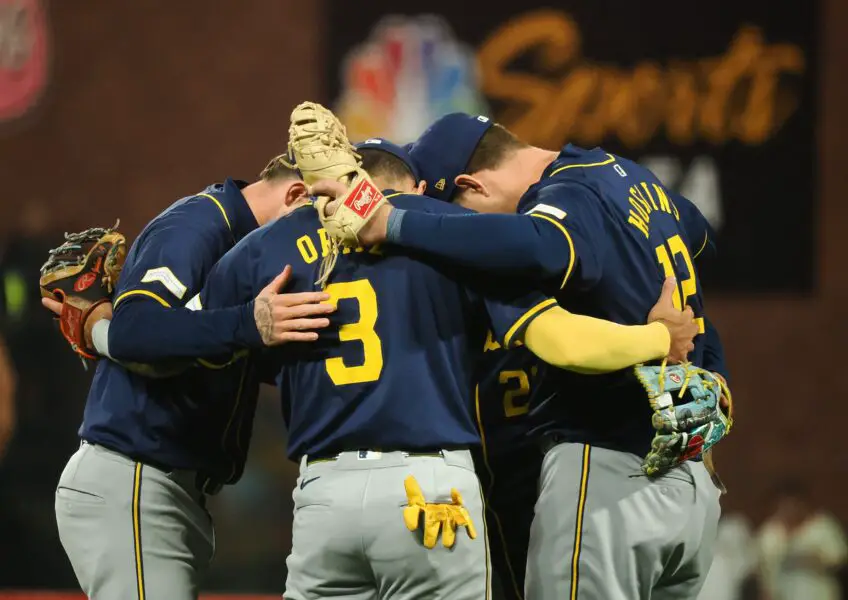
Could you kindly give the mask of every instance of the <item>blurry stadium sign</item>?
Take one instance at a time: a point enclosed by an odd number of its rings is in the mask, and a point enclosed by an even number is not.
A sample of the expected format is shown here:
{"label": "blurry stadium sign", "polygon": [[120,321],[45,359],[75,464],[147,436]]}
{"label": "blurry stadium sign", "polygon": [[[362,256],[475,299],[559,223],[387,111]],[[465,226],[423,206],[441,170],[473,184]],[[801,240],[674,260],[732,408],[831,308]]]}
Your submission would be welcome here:
{"label": "blurry stadium sign", "polygon": [[474,50],[456,41],[447,23],[435,17],[407,18],[390,17],[380,21],[365,42],[353,50],[346,58],[343,76],[345,85],[336,107],[352,138],[361,140],[376,134],[398,142],[413,141],[435,118],[451,112],[485,112],[486,108],[476,80],[476,67]]}
{"label": "blurry stadium sign", "polygon": [[0,123],[21,117],[38,102],[47,84],[48,74],[49,53],[47,23],[45,12],[40,0],[0,0]]}
{"label": "blurry stadium sign", "polygon": [[378,135],[409,142],[436,117],[453,111],[486,112],[530,143],[554,149],[569,141],[585,146],[600,145],[648,164],[665,183],[692,198],[720,232],[720,257],[704,274],[710,288],[747,292],[808,291],[814,282],[815,146],[815,2],[790,7],[765,0],[700,5],[694,22],[689,9],[674,0],[633,3],[562,1],[555,10],[538,0],[509,5],[479,0],[411,0],[401,5],[387,0],[372,0],[353,13],[331,2],[330,83],[335,105],[354,140]]}
{"label": "blurry stadium sign", "polygon": [[[691,60],[673,59],[666,64],[645,58],[626,68],[581,57],[581,32],[575,20],[562,11],[540,10],[511,19],[488,37],[478,51],[484,94],[507,103],[507,108],[525,107],[504,123],[518,135],[536,145],[557,147],[567,138],[588,145],[615,138],[629,148],[641,148],[662,132],[671,143],[683,146],[702,140],[717,144],[735,140],[750,144],[761,144],[773,136],[798,107],[799,93],[790,86],[782,86],[781,77],[803,75],[806,57],[797,45],[766,42],[759,27],[741,27],[721,54]],[[512,70],[513,63],[525,56],[544,67]],[[777,105],[779,94],[784,94],[781,107]]]}

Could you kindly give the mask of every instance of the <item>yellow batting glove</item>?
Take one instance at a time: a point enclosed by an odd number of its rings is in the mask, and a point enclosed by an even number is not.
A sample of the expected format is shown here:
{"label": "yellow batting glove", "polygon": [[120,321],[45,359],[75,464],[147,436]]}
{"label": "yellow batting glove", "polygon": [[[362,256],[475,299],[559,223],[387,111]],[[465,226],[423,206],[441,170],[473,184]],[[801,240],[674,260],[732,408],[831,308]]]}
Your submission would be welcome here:
{"label": "yellow batting glove", "polygon": [[427,505],[420,486],[413,476],[409,476],[403,481],[409,505],[403,509],[403,515],[406,526],[411,532],[419,529],[423,515],[423,543],[426,548],[431,549],[435,546],[441,525],[447,518],[447,511],[440,509],[440,505]]}
{"label": "yellow batting glove", "polygon": [[477,533],[470,514],[465,507],[460,492],[452,487],[451,492],[452,501],[451,505],[447,505],[449,513],[449,526],[444,527],[443,532],[443,543],[448,548],[452,547],[455,539],[455,532],[458,527],[465,527],[468,535],[470,539],[476,539]]}
{"label": "yellow batting glove", "polygon": [[440,529],[442,530],[442,542],[445,547],[450,548],[454,545],[457,527],[465,527],[470,539],[476,539],[476,532],[470,515],[463,505],[460,493],[455,489],[451,490],[452,500],[451,504],[428,504],[418,483],[413,476],[408,476],[404,483],[409,505],[404,508],[403,515],[406,526],[411,532],[419,529],[423,515],[423,543],[426,548],[431,549],[435,547]]}

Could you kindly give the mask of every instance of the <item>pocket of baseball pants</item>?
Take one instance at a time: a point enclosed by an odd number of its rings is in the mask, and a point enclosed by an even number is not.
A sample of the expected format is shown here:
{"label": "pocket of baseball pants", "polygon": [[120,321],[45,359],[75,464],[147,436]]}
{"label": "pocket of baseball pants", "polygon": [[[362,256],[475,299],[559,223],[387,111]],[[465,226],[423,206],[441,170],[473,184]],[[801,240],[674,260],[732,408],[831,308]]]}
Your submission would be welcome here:
{"label": "pocket of baseball pants", "polygon": [[56,490],[57,503],[59,500],[72,504],[106,505],[106,501],[103,497],[88,491],[81,490],[59,485]]}

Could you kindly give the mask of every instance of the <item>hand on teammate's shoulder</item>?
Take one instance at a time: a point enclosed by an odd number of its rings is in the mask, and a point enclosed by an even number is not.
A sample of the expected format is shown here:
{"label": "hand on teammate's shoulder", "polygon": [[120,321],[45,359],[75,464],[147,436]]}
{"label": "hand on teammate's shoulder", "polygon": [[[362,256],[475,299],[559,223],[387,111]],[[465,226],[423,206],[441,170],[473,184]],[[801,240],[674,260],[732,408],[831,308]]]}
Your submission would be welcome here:
{"label": "hand on teammate's shoulder", "polygon": [[265,346],[272,346],[292,342],[303,342],[316,341],[318,337],[318,330],[328,327],[331,323],[326,316],[335,311],[337,306],[327,302],[331,296],[324,292],[308,292],[286,293],[282,292],[291,276],[291,266],[287,265],[281,273],[259,293],[254,304],[254,317],[257,329]]}

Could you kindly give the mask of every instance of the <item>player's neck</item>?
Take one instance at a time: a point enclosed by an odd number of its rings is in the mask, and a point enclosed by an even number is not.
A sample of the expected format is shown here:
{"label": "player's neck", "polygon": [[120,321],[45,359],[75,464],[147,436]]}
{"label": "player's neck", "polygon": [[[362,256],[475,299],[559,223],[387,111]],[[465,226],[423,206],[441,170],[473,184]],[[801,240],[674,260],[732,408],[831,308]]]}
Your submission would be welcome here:
{"label": "player's neck", "polygon": [[511,167],[515,173],[521,173],[522,180],[526,178],[528,187],[540,180],[545,170],[557,157],[559,153],[532,146],[530,146],[516,151],[512,158],[513,163]]}
{"label": "player's neck", "polygon": [[258,224],[261,226],[269,222],[274,219],[279,215],[281,207],[285,205],[285,191],[287,187],[284,182],[272,182],[261,180],[248,185],[242,189],[242,193]]}

